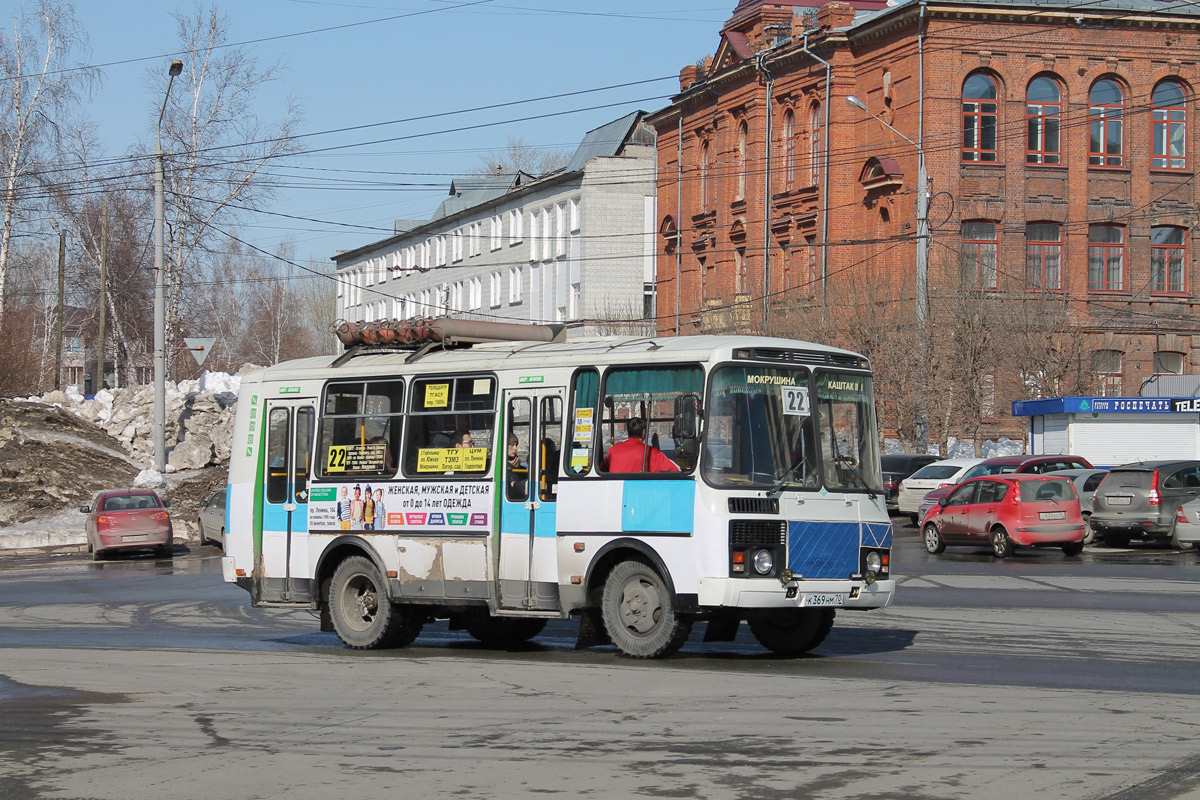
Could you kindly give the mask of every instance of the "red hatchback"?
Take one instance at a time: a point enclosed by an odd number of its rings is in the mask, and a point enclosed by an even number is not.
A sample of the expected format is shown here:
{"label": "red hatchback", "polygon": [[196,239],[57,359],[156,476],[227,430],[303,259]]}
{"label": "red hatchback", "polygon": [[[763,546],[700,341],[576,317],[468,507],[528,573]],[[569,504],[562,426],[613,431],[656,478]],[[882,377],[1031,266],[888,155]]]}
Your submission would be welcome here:
{"label": "red hatchback", "polygon": [[1070,478],[1033,474],[1007,474],[975,478],[962,482],[927,512],[922,523],[923,538],[927,550],[934,554],[943,552],[947,545],[990,546],[997,559],[1010,556],[1016,546],[1060,546],[1066,555],[1077,555],[1083,551],[1085,532],[1078,495]]}
{"label": "red hatchback", "polygon": [[95,560],[102,560],[108,553],[119,550],[152,549],[161,557],[171,557],[173,548],[173,530],[167,506],[152,489],[117,489],[101,491],[91,505],[81,507],[81,512],[87,514],[86,529],[89,550]]}

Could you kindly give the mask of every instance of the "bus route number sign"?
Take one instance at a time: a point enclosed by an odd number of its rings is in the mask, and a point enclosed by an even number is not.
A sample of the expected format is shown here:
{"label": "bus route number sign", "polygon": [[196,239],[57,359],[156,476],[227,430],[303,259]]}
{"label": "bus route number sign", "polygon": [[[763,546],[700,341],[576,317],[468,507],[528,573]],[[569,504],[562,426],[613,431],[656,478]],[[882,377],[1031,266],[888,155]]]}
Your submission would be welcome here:
{"label": "bus route number sign", "polygon": [[782,386],[782,393],[784,414],[789,415],[810,416],[809,392],[807,386]]}

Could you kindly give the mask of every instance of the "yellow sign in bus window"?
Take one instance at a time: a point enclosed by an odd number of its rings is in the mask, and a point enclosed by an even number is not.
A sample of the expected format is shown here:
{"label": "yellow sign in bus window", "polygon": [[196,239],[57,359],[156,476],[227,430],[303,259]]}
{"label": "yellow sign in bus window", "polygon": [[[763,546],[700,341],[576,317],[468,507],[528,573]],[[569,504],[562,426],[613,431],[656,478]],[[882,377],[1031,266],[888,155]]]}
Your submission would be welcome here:
{"label": "yellow sign in bus window", "polygon": [[476,447],[474,448],[423,448],[418,450],[417,471],[423,473],[471,472],[483,472],[487,465],[487,448]]}
{"label": "yellow sign in bus window", "polygon": [[424,408],[444,408],[448,406],[449,400],[449,393],[450,387],[448,383],[441,384],[430,384],[426,386]]}
{"label": "yellow sign in bus window", "polygon": [[341,446],[329,446],[328,455],[326,465],[326,472],[330,473],[339,472],[345,472],[346,468],[348,447],[343,445]]}

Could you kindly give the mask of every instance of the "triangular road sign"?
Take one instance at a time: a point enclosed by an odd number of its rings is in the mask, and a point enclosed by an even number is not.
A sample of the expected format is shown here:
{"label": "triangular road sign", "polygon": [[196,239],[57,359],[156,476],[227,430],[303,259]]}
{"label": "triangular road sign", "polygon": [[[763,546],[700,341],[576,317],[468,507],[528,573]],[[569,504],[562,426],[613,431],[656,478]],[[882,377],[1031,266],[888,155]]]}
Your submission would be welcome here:
{"label": "triangular road sign", "polygon": [[215,342],[215,338],[190,338],[184,337],[186,347],[192,354],[198,365],[202,365],[209,354]]}

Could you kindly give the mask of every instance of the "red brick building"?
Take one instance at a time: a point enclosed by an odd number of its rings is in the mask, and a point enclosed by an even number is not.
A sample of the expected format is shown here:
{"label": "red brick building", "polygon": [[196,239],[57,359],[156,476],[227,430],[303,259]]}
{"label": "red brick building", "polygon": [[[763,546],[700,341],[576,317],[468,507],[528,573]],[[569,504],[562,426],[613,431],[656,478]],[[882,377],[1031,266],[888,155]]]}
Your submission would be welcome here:
{"label": "red brick building", "polygon": [[[1017,325],[1052,308],[1057,338],[1047,346],[1053,370],[1032,358],[981,362],[974,434],[1021,430],[1007,415],[1008,401],[1039,393],[1136,394],[1153,373],[1200,372],[1200,331],[1196,331],[1197,151],[1196,87],[1200,85],[1200,8],[1152,2],[909,2],[887,7],[868,0],[810,8],[791,0],[742,0],[722,30],[715,55],[680,71],[680,95],[650,119],[658,134],[660,245],[657,262],[659,330],[667,334],[745,328],[766,330],[798,308],[834,317],[868,293],[914,310],[926,301],[929,337],[957,340],[971,337],[970,328],[951,330],[947,322],[968,295]],[[928,176],[928,288],[918,294],[918,152],[924,152]],[[1008,346],[1023,334],[997,328],[990,333],[995,347]]]}

